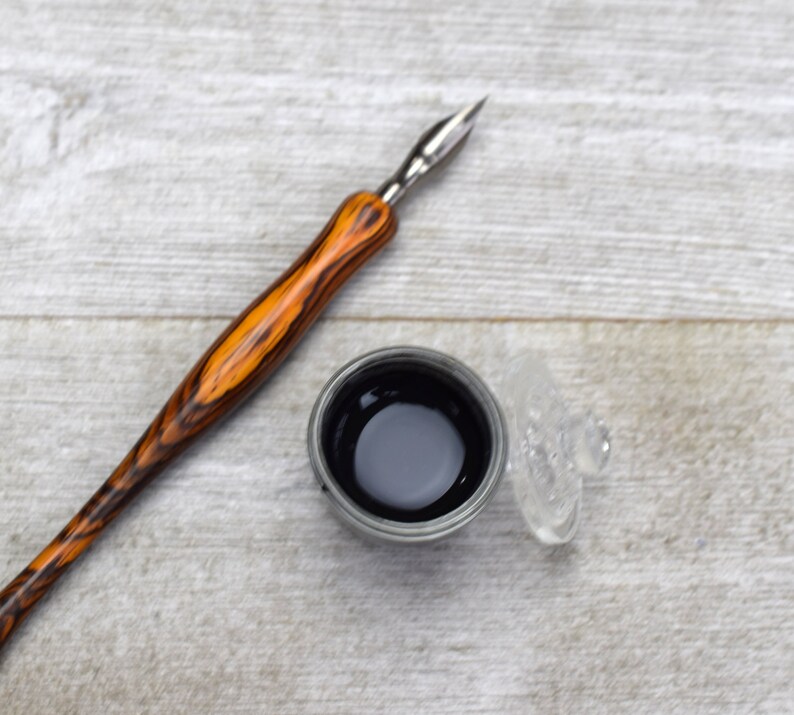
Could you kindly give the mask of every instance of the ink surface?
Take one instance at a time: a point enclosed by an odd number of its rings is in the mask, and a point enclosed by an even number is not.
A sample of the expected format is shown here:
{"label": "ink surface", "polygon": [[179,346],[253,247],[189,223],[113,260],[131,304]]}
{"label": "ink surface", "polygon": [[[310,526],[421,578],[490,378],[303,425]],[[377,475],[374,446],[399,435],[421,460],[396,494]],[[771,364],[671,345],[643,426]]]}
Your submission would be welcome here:
{"label": "ink surface", "polygon": [[490,454],[484,416],[465,389],[449,377],[420,366],[381,366],[354,378],[337,396],[329,410],[323,428],[323,447],[331,470],[340,487],[357,503],[373,514],[393,520],[411,522],[428,520],[448,513],[465,502],[481,482]]}
{"label": "ink surface", "polygon": [[387,406],[371,418],[361,432],[354,450],[354,472],[357,485],[372,498],[400,509],[413,510],[427,507],[442,497],[453,485],[463,465],[465,447],[461,437],[451,421],[440,410],[418,404],[395,402]]}

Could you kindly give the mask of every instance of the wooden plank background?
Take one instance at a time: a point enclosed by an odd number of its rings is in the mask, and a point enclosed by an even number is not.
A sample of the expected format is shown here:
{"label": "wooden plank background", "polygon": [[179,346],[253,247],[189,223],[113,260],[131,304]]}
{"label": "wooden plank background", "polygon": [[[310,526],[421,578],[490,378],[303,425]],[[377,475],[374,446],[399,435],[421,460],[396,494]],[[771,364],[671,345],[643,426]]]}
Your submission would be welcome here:
{"label": "wooden plank background", "polygon": [[[467,149],[439,181],[401,207],[401,229],[393,245],[350,285],[263,393],[158,481],[59,585],[0,656],[0,711],[4,713],[279,713],[794,712],[794,7],[788,0],[495,2],[218,1],[4,0],[0,11],[0,580],[10,580],[84,502],[131,445],[181,377],[225,323],[289,263],[351,190],[379,185],[426,125],[487,93],[491,97]],[[505,361],[527,349],[543,356],[576,407],[594,406],[612,426],[614,450],[609,470],[586,485],[583,525],[572,545],[546,550],[528,536],[508,486],[478,520],[449,542],[408,550],[367,545],[338,525],[314,484],[305,450],[305,426],[317,391],[335,368],[364,350],[403,342],[440,348],[466,360],[499,392]]]}

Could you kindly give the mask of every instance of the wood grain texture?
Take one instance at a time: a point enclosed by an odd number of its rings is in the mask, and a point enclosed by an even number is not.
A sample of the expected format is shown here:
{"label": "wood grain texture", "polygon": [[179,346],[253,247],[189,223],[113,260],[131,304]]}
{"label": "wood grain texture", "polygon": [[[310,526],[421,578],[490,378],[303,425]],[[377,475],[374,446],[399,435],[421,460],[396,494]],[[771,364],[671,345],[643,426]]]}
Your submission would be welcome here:
{"label": "wood grain texture", "polygon": [[518,0],[454,4],[364,0],[218,3],[82,0],[7,1],[0,7],[0,180],[4,197],[0,210],[0,313],[19,315],[235,316],[266,281],[274,279],[352,187],[379,187],[426,125],[486,93],[491,97],[470,144],[437,188],[423,192],[402,213],[404,231],[391,262],[377,267],[334,308],[336,316],[701,318],[794,318],[794,44],[791,40],[794,6],[789,0],[657,3],[640,0],[529,3]]}
{"label": "wood grain texture", "polygon": [[[7,582],[90,496],[219,330],[286,267],[351,188],[379,186],[427,124],[485,93],[491,96],[469,144],[440,181],[401,206],[401,235],[387,255],[356,278],[262,393],[132,505],[0,657],[0,712],[5,713],[278,713],[787,712],[794,701],[794,481],[794,200],[794,6],[787,0],[676,1],[606,0],[428,3],[417,0],[197,3],[184,0],[3,0],[0,16],[0,579]],[[582,530],[569,548],[545,551],[526,534],[508,487],[459,537],[426,549],[406,551],[365,545],[336,524],[310,474],[303,436],[311,404],[330,372],[362,351],[401,342],[445,349],[480,370],[495,389],[507,357],[530,347],[542,355],[576,404],[593,406],[610,421],[615,441],[612,468],[587,486]]]}
{"label": "wood grain texture", "polygon": [[391,207],[375,194],[362,192],[348,196],[314,241],[283,275],[248,306],[219,336],[184,379],[137,442],[104,483],[45,549],[0,593],[0,649],[49,589],[122,511],[167,466],[210,427],[233,410],[271,375],[287,356],[347,279],[391,240],[398,226]]}
{"label": "wood grain texture", "polygon": [[[794,697],[794,500],[790,425],[794,417],[794,326],[762,325],[376,322],[321,320],[292,357],[252,401],[147,490],[18,633],[0,660],[0,691],[5,713],[46,712],[456,713],[465,712],[784,712]],[[507,482],[484,513],[456,537],[428,548],[404,549],[368,545],[337,523],[310,470],[304,439],[310,409],[324,381],[343,361],[366,350],[397,343],[415,343],[454,353],[479,372],[499,394],[504,355],[532,349],[552,365],[557,379],[577,407],[594,406],[612,426],[614,453],[609,471],[586,484],[582,528],[569,548],[544,550],[527,533]],[[0,323],[0,392],[4,445],[0,455],[0,574],[9,578],[61,521],[69,517],[134,438],[174,381],[224,324],[220,321],[109,320],[7,320]]]}

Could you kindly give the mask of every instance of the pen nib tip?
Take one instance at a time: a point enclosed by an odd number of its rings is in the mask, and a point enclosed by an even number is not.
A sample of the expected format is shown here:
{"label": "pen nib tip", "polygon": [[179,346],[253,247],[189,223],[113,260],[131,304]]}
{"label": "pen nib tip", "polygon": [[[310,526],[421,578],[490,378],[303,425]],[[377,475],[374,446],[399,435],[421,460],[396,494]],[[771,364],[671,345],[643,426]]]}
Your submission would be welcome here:
{"label": "pen nib tip", "polygon": [[389,203],[393,205],[401,198],[408,189],[429,172],[447,163],[464,145],[474,125],[476,117],[488,99],[488,94],[478,101],[465,107],[456,113],[447,117],[434,125],[424,133],[396,174],[387,181],[379,190],[379,194]]}
{"label": "pen nib tip", "polygon": [[490,96],[486,95],[478,101],[469,105],[459,112],[457,116],[460,117],[460,121],[471,124],[479,113]]}

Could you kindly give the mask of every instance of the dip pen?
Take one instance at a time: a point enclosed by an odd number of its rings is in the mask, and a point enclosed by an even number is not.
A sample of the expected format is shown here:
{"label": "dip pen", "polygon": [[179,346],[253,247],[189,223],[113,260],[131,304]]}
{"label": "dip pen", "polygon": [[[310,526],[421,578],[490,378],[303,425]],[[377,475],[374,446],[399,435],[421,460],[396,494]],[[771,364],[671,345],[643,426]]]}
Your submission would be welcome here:
{"label": "dip pen", "polygon": [[99,489],[46,548],[0,593],[0,649],[64,572],[155,476],[208,428],[246,399],[282,362],[346,280],[385,246],[398,229],[394,206],[419,181],[453,156],[464,144],[483,105],[484,98],[435,124],[423,134],[398,171],[375,193],[363,191],[347,197],[318,236],[302,255],[231,323],[193,367],[137,443]]}

